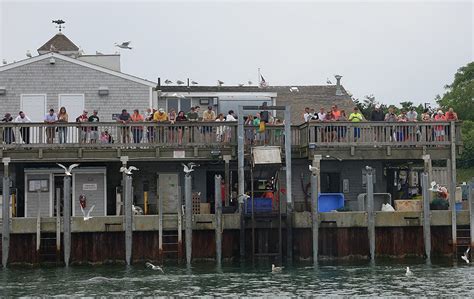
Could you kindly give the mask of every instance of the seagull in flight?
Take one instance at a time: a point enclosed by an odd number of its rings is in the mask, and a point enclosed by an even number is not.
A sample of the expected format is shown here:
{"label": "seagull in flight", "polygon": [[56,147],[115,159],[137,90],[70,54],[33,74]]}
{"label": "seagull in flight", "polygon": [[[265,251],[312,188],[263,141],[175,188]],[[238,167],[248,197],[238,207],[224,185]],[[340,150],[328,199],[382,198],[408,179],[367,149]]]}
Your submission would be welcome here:
{"label": "seagull in flight", "polygon": [[200,165],[198,165],[193,162],[189,162],[191,163],[187,163],[189,164],[187,165],[183,163],[182,164],[184,168],[183,169],[186,175],[189,176],[191,172],[195,171],[194,170],[194,167],[198,167]]}
{"label": "seagull in flight", "polygon": [[131,166],[128,168],[122,166],[120,169],[120,172],[124,172],[127,175],[132,175],[132,171],[138,171],[139,169],[137,167],[133,166]]}
{"label": "seagull in flight", "polygon": [[467,264],[471,263],[470,262],[468,258],[469,250],[470,252],[470,247],[468,247],[468,248],[465,252],[463,256],[460,257],[465,261],[466,261]]}
{"label": "seagull in flight", "polygon": [[278,267],[273,264],[272,265],[272,273],[278,273],[282,272],[282,271],[284,267]]}
{"label": "seagull in flight", "polygon": [[159,266],[151,264],[153,263],[147,262],[145,264],[147,268],[149,268],[153,270],[157,270],[162,272],[164,275],[164,272],[162,268]]}
{"label": "seagull in flight", "polygon": [[115,47],[116,46],[123,49],[132,49],[132,47],[129,47],[129,45],[131,42],[132,41],[128,41],[126,42],[122,42],[122,44],[119,44],[115,43]]}
{"label": "seagull in flight", "polygon": [[72,164],[67,168],[63,165],[59,163],[55,163],[59,166],[64,169],[65,173],[67,176],[71,176],[72,175],[71,173],[72,169],[80,165],[78,164]]}
{"label": "seagull in flight", "polygon": [[309,165],[309,171],[313,174],[311,175],[316,175],[318,170],[320,170],[316,167],[311,166],[313,165]]}
{"label": "seagull in flight", "polygon": [[90,215],[93,210],[95,206],[96,205],[92,205],[90,209],[89,209],[87,213],[84,210],[81,204],[80,207],[84,217],[84,221],[89,221],[87,220],[94,218],[91,216]]}
{"label": "seagull in flight", "polygon": [[404,275],[408,276],[412,276],[413,274],[413,273],[408,266],[407,268],[406,266],[406,274]]}
{"label": "seagull in flight", "polygon": [[174,82],[168,79],[166,79],[165,82],[165,84],[171,84]]}

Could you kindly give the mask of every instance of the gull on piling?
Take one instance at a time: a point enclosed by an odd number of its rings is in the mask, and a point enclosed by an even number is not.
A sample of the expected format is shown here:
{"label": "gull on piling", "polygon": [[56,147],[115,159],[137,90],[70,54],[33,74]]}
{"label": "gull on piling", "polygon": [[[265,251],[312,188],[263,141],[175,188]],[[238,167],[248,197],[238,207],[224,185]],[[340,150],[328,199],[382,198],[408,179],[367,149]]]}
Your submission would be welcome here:
{"label": "gull on piling", "polygon": [[185,173],[185,175],[190,175],[190,173],[194,171],[194,167],[198,167],[200,165],[198,165],[193,162],[189,162],[191,163],[187,163],[189,164],[187,165],[183,163],[182,162],[183,170]]}
{"label": "gull on piling", "polygon": [[122,166],[120,169],[120,172],[122,172],[126,174],[127,175],[132,175],[132,171],[138,171],[139,169],[137,167],[133,166],[131,166],[127,168]]}
{"label": "gull on piling", "polygon": [[80,165],[78,164],[73,164],[69,165],[68,169],[67,167],[59,163],[55,163],[59,166],[64,169],[65,173],[67,176],[71,176],[72,175],[71,173],[72,169]]}

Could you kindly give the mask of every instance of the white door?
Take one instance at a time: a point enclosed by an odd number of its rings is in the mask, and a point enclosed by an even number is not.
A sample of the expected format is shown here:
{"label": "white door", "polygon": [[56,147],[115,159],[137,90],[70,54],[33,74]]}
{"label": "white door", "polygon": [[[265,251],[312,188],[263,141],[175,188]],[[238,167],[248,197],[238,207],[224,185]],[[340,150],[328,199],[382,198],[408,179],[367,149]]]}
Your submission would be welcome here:
{"label": "white door", "polygon": [[[85,107],[84,98],[84,94],[59,94],[58,112],[61,107],[65,107],[68,115],[68,122],[75,122],[76,118],[82,114]],[[78,142],[77,130],[76,128],[70,127],[68,130],[67,138],[67,142]]]}
{"label": "white door", "polygon": [[[46,94],[25,94],[21,96],[21,106],[20,110],[24,112],[31,120],[31,121],[36,123],[40,122],[44,122],[44,118],[46,113]],[[32,127],[30,130],[30,142],[34,143],[38,143],[39,139],[40,133],[37,126],[36,128]],[[45,142],[45,136],[43,136],[43,140],[40,142]],[[20,136],[17,133],[16,136]]]}

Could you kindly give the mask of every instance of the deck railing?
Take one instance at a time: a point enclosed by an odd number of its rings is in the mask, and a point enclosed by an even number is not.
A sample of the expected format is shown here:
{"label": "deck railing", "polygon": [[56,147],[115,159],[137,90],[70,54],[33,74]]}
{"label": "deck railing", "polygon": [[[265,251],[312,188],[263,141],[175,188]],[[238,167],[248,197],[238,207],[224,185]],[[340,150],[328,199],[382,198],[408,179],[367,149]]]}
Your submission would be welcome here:
{"label": "deck railing", "polygon": [[[4,149],[25,147],[32,148],[39,147],[43,148],[92,147],[121,147],[126,146],[139,147],[162,146],[237,146],[237,122],[182,122],[173,124],[169,123],[146,122],[123,124],[115,122],[99,122],[97,123],[58,123],[54,124],[38,123],[0,123],[0,144]],[[291,126],[291,138],[293,147],[305,147],[309,145],[333,147],[356,146],[374,146],[395,145],[400,147],[423,146],[447,146],[452,142],[451,126],[455,125],[455,143],[460,144],[460,123],[438,122],[412,122],[398,123],[376,122],[311,122]],[[251,126],[244,126],[244,140],[246,145],[284,145],[285,130],[283,125],[267,125],[262,133],[259,127]]]}

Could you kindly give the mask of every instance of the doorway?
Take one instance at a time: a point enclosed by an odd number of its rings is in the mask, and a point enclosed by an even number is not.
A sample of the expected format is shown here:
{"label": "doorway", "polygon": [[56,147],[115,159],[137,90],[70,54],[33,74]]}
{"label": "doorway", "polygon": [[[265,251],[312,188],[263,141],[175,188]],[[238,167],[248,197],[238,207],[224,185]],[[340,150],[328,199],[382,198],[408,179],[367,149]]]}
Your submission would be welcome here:
{"label": "doorway", "polygon": [[60,216],[63,216],[64,206],[64,175],[58,174],[54,174],[53,177],[53,184],[54,188],[53,192],[53,216],[56,217],[57,215],[57,211],[56,206],[57,208],[57,203],[59,200],[60,206]]}
{"label": "doorway", "polygon": [[341,193],[341,186],[340,173],[332,173],[334,172],[328,173],[322,172],[321,175],[321,193]]}

